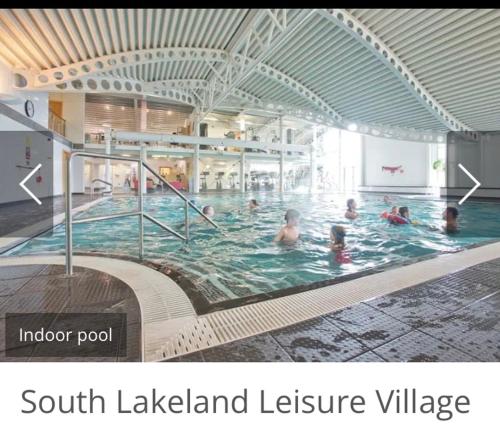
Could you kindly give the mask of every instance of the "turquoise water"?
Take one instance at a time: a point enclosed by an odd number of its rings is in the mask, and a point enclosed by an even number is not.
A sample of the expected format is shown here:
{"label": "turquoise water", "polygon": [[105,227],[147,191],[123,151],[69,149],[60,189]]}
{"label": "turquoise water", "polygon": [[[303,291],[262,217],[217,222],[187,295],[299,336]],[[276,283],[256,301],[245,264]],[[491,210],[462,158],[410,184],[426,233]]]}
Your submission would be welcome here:
{"label": "turquoise water", "polygon": [[[441,213],[447,204],[440,200],[431,200],[414,197],[392,197],[395,205],[408,205],[413,218],[420,221],[421,226],[394,226],[379,217],[380,213],[388,209],[379,195],[357,195],[360,218],[352,222],[344,218],[346,196],[335,194],[286,194],[260,193],[255,195],[219,194],[191,196],[197,205],[213,205],[216,211],[215,219],[222,229],[214,229],[204,222],[192,211],[191,240],[186,250],[183,243],[168,235],[161,229],[145,220],[145,255],[147,259],[163,261],[188,273],[201,292],[212,302],[272,291],[324,280],[432,254],[456,251],[469,245],[497,239],[500,235],[495,228],[500,212],[500,203],[466,202],[460,209],[461,232],[453,236],[431,230],[429,226],[442,227]],[[113,220],[74,225],[74,250],[138,255],[137,216]],[[177,197],[145,197],[145,208],[150,214],[181,232],[184,214],[183,204]],[[64,252],[64,226],[57,226],[52,233],[43,234],[9,252],[8,256],[50,252]],[[287,208],[297,208],[301,213],[301,240],[292,247],[273,244],[273,238],[284,223],[283,217]],[[347,229],[346,243],[352,263],[339,265],[329,248],[329,230],[332,224],[343,224]],[[79,217],[83,217],[129,211],[137,208],[137,200],[131,197],[107,199]],[[254,195],[261,205],[258,211],[248,211],[247,202]]]}

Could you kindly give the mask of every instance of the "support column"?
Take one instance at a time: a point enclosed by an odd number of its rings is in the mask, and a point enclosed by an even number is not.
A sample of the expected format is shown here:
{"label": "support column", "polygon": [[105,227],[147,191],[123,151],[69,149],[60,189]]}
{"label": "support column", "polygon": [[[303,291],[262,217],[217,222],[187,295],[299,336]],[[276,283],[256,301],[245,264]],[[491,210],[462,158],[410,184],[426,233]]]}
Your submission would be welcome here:
{"label": "support column", "polygon": [[[285,158],[285,153],[284,149],[280,151],[279,174],[279,191],[284,193],[285,187],[284,164]],[[285,143],[284,137],[283,128],[282,116],[280,114],[279,121],[279,138],[280,144],[284,147]]]}
{"label": "support column", "polygon": [[[199,193],[200,183],[200,172],[199,168],[200,154],[200,147],[197,143],[195,146],[194,144],[193,165],[192,169],[193,175],[193,193]],[[196,115],[194,122],[194,135],[198,137],[200,136],[200,126],[199,115]]]}
{"label": "support column", "polygon": [[313,138],[311,146],[310,157],[310,183],[309,192],[312,193],[315,191],[317,183],[317,163],[316,158],[317,136],[317,128],[315,125],[313,128]]}
{"label": "support column", "polygon": [[[147,193],[147,185],[146,170],[144,169],[142,170],[144,171],[140,174],[141,178],[140,186],[143,194]],[[147,162],[147,150],[145,146],[141,146],[141,148],[140,157],[142,161]],[[140,164],[137,166],[141,166]]]}
{"label": "support column", "polygon": [[[105,161],[105,165],[104,180],[107,182],[112,183],[111,178],[112,178],[111,173],[111,160],[107,159]],[[112,154],[111,153],[111,138],[107,135],[106,134],[105,141],[105,153],[108,155]]]}
{"label": "support column", "polygon": [[246,189],[245,188],[245,180],[246,182],[245,175],[246,155],[244,151],[244,149],[241,153],[240,164],[240,191],[241,193],[245,193]]}
{"label": "support column", "polygon": [[146,100],[142,99],[141,98],[138,102],[139,114],[138,114],[140,131],[143,132],[147,131],[147,115],[148,111],[147,104]]}

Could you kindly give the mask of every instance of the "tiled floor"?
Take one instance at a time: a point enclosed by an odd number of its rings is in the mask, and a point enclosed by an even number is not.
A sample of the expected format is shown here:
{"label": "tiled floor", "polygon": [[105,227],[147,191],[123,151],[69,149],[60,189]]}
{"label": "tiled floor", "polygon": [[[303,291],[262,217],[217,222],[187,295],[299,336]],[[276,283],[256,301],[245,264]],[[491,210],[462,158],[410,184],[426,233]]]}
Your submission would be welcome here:
{"label": "tiled floor", "polygon": [[[132,290],[123,282],[104,273],[75,266],[75,275],[70,278],[64,275],[64,266],[48,265],[26,265],[24,266],[8,266],[0,267],[0,361],[62,361],[141,361],[141,328],[139,304]],[[40,313],[43,312],[58,313],[127,313],[127,357],[54,358],[33,356],[37,351],[37,345],[33,343],[32,356],[27,358],[15,358],[6,356],[5,347],[5,313]],[[54,326],[58,324],[56,318]]]}
{"label": "tiled floor", "polygon": [[424,362],[436,361],[449,362],[500,361],[500,259],[498,259],[376,299],[370,300],[348,308],[285,328],[177,358],[172,361],[329,361],[372,362],[392,361],[403,362],[409,361]]}
{"label": "tiled floor", "polygon": [[[43,220],[64,212],[65,204],[65,199],[62,195],[57,197],[43,199],[42,205],[36,207],[37,214],[34,214],[33,200],[22,201],[1,206],[0,211],[0,235],[5,235],[14,233],[29,226],[37,223]],[[80,195],[76,194],[72,196],[73,209],[91,201],[93,199],[88,195]],[[30,236],[20,233],[20,236]]]}

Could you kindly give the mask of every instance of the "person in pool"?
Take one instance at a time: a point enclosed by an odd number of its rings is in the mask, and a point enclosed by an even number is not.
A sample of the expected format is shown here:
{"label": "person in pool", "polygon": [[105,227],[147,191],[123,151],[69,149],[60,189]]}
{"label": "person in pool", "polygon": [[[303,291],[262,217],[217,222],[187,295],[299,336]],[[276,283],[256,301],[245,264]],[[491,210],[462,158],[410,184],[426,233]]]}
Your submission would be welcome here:
{"label": "person in pool", "polygon": [[330,233],[330,249],[335,253],[334,257],[336,262],[340,264],[347,264],[352,262],[351,257],[349,253],[346,249],[345,238],[346,232],[344,227],[337,225],[332,225]]}
{"label": "person in pool", "polygon": [[392,215],[397,215],[398,213],[398,208],[397,206],[393,206],[390,212],[385,211],[382,213],[380,215],[381,218],[388,219],[389,216]]}
{"label": "person in pool", "polygon": [[385,204],[390,205],[392,202],[392,200],[390,196],[388,195],[384,195],[383,200]]}
{"label": "person in pool", "polygon": [[356,211],[357,205],[355,200],[351,198],[352,199],[348,199],[347,204],[347,210],[345,214],[345,218],[350,219],[354,219],[358,218],[359,214]]}
{"label": "person in pool", "polygon": [[459,214],[458,210],[456,207],[448,206],[443,212],[442,218],[446,221],[446,223],[443,227],[443,230],[447,233],[454,233],[458,232],[458,223],[457,219]]}
{"label": "person in pool", "polygon": [[334,225],[331,227],[330,236],[330,247],[332,251],[340,251],[344,249],[345,247],[345,236],[346,234],[344,226]]}
{"label": "person in pool", "polygon": [[412,222],[410,218],[410,212],[408,207],[404,206],[399,208],[398,214],[394,215],[392,215],[392,214],[388,216],[388,221],[393,224],[411,224]]}
{"label": "person in pool", "polygon": [[254,210],[258,208],[259,206],[259,205],[256,199],[251,199],[249,202],[248,206],[250,210]]}
{"label": "person in pool", "polygon": [[205,206],[204,206],[202,210],[203,214],[210,218],[211,218],[215,216],[215,211],[213,207],[209,205]]}
{"label": "person in pool", "polygon": [[294,209],[288,209],[285,215],[286,225],[281,228],[277,236],[275,237],[274,242],[292,243],[297,241],[300,235],[300,231],[298,226],[300,217],[300,213]]}

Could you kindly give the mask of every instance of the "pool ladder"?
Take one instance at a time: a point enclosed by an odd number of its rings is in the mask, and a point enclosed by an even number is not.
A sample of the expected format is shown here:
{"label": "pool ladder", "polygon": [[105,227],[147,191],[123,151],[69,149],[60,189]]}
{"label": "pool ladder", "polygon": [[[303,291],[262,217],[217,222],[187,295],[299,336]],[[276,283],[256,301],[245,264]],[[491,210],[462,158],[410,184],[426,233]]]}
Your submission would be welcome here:
{"label": "pool ladder", "polygon": [[[207,216],[184,195],[154,170],[143,158],[142,150],[139,158],[131,158],[106,154],[91,153],[81,151],[71,152],[66,168],[66,203],[65,207],[66,239],[66,274],[73,275],[73,224],[77,224],[135,216],[139,216],[139,258],[142,259],[144,254],[144,218],[145,218],[179,239],[187,243],[189,242],[189,208],[193,209],[202,217],[214,227],[218,228],[217,224]],[[99,216],[73,220],[72,213],[72,195],[71,186],[72,160],[76,157],[85,157],[112,160],[134,162],[138,164],[138,191],[139,209],[136,211]],[[150,172],[167,186],[175,194],[184,201],[184,235],[182,235],[160,221],[151,216],[144,211],[142,187],[144,168]]]}
{"label": "pool ladder", "polygon": [[100,192],[102,195],[107,194],[112,194],[112,192],[113,188],[112,183],[109,182],[99,178],[97,178],[92,180],[90,188],[90,193],[91,197],[93,197],[95,192],[95,183],[101,183],[109,187],[109,190],[104,191]]}

